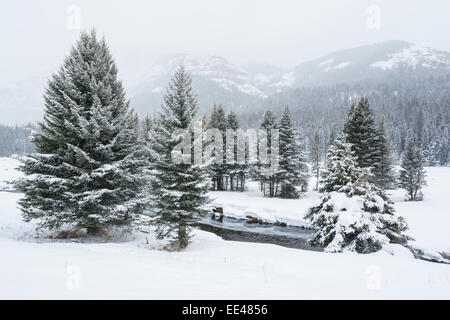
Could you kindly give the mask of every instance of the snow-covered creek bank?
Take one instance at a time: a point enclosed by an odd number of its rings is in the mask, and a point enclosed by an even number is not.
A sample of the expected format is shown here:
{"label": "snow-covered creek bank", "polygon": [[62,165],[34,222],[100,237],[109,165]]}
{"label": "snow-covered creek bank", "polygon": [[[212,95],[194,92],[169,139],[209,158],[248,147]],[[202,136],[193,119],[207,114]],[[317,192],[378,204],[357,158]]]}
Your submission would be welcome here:
{"label": "snow-covered creek bank", "polygon": [[285,247],[292,248],[314,251],[322,251],[321,248],[312,247],[308,242],[315,231],[304,228],[295,226],[283,226],[272,224],[266,224],[250,223],[246,220],[227,217],[217,218],[213,215],[202,220],[198,225],[199,229],[213,233],[226,240],[245,242],[266,243],[278,245]]}
{"label": "snow-covered creek bank", "polygon": [[[313,247],[307,242],[314,235],[314,230],[296,226],[272,224],[270,223],[252,223],[248,220],[240,219],[224,216],[218,217],[213,214],[205,218],[198,224],[198,229],[213,233],[225,240],[232,241],[260,243],[272,244],[290,248],[312,251],[324,251],[319,247]],[[432,262],[443,263],[449,264],[449,255],[443,252],[439,253],[434,251],[424,250],[417,248],[413,245],[409,245],[409,249],[416,259]]]}

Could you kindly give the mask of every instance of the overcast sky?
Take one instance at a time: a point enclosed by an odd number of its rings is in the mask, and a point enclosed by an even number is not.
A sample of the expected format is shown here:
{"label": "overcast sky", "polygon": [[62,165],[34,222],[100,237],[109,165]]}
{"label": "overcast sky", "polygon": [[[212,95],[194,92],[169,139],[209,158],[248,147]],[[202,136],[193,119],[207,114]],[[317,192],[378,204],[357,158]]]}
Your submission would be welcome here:
{"label": "overcast sky", "polygon": [[[381,0],[377,1],[357,0],[317,0],[313,1],[289,0],[185,0],[181,1],[97,0],[78,1],[52,0],[0,0],[0,79],[21,80],[57,67],[80,32],[77,28],[77,7],[80,11],[81,31],[95,26],[99,34],[105,35],[120,68],[130,68],[144,59],[150,61],[155,57],[169,53],[217,54],[235,63],[262,62],[287,67],[318,57],[336,50],[389,40],[404,40],[427,46],[450,51],[450,0]],[[379,8],[379,20],[375,17],[377,13],[372,4]]]}

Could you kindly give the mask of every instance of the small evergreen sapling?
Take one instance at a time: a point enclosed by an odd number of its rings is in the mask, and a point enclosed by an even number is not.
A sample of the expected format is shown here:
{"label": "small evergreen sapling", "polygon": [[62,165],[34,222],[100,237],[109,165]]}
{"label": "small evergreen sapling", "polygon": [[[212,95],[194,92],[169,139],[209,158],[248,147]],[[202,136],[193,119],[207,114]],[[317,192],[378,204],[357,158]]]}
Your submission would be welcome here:
{"label": "small evergreen sapling", "polygon": [[421,192],[421,188],[426,185],[426,173],[424,167],[424,161],[421,149],[415,147],[413,139],[409,139],[402,161],[400,173],[399,178],[399,187],[405,189],[407,192],[409,200],[413,201],[418,200],[422,200],[423,196]]}

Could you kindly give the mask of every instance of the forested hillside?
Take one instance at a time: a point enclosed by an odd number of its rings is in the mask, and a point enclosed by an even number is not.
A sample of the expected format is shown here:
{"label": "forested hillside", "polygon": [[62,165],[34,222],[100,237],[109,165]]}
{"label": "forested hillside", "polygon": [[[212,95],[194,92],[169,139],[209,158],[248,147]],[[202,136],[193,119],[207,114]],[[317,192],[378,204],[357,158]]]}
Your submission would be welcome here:
{"label": "forested hillside", "polygon": [[34,147],[30,140],[30,135],[34,129],[34,125],[19,126],[9,127],[11,126],[0,125],[0,157],[5,157],[10,156],[14,154],[18,154],[29,153],[34,151]]}
{"label": "forested hillside", "polygon": [[269,109],[279,115],[284,105],[289,105],[297,127],[304,133],[307,143],[310,145],[317,130],[324,152],[327,147],[329,138],[333,131],[337,132],[341,129],[348,110],[352,103],[357,103],[361,96],[367,96],[378,117],[384,115],[394,144],[397,158],[403,153],[408,137],[414,137],[423,148],[428,165],[448,165],[449,161],[450,93],[450,75],[435,76],[428,74],[412,76],[408,78],[403,76],[397,76],[393,73],[382,81],[335,85],[331,86],[295,89],[272,96],[267,100],[262,108],[243,109],[238,112],[243,127],[257,127],[262,115],[262,110]]}

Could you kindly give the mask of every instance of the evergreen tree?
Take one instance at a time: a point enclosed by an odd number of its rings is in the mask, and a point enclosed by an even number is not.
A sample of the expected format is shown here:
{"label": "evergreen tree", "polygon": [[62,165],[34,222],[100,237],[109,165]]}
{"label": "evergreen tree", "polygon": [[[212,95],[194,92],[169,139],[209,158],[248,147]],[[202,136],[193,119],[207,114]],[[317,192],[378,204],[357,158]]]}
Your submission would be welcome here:
{"label": "evergreen tree", "polygon": [[438,141],[438,151],[436,155],[436,159],[439,165],[444,166],[448,164],[449,163],[450,155],[450,142],[448,132],[448,128],[444,129],[446,130],[443,130],[444,133]]}
{"label": "evergreen tree", "polygon": [[290,112],[288,106],[286,106],[283,111],[280,121],[279,130],[279,169],[277,173],[277,179],[280,184],[280,198],[298,198],[300,194],[296,191],[296,187],[300,182],[299,176],[300,162],[297,146],[298,142],[297,141],[298,137],[292,124]]}
{"label": "evergreen tree", "polygon": [[334,143],[329,147],[324,168],[321,173],[320,192],[329,192],[338,191],[343,192],[342,188],[346,188],[348,185],[351,189],[353,185],[363,173],[362,169],[357,164],[357,158],[354,154],[351,144],[347,140],[347,136],[345,133],[341,133],[334,141]]}
{"label": "evergreen tree", "polygon": [[[238,134],[237,130],[240,129],[239,121],[237,116],[235,112],[230,112],[227,117],[227,130],[233,130],[236,134],[233,138],[233,142],[232,146],[228,146],[228,140],[227,143],[227,148],[229,148],[228,152],[233,152],[233,157],[234,163],[232,164],[227,163],[227,173],[230,178],[229,182],[231,191],[237,190],[243,192],[245,189],[245,182],[246,178],[247,166],[245,162],[246,145],[244,138],[239,140],[237,135]],[[244,163],[239,163],[238,154],[244,154]]]}
{"label": "evergreen tree", "polygon": [[393,148],[392,141],[390,137],[386,123],[383,116],[381,118],[378,132],[379,136],[379,156],[379,162],[375,168],[374,173],[374,183],[378,186],[383,189],[390,189],[395,187],[396,181],[395,171],[394,167]]}
{"label": "evergreen tree", "polygon": [[318,133],[317,134],[317,130],[314,137],[314,141],[312,147],[311,153],[312,169],[314,176],[316,180],[316,184],[314,190],[318,191],[319,186],[320,172],[320,164],[321,160],[320,149],[320,141]]}
{"label": "evergreen tree", "polygon": [[[213,182],[212,186],[212,190],[224,191],[227,190],[228,184],[229,172],[229,168],[226,163],[226,138],[227,120],[226,115],[222,106],[220,104],[217,108],[215,104],[210,120],[208,124],[207,129],[218,129],[222,136],[223,158],[221,163],[215,163],[210,165],[209,171]],[[215,157],[215,154],[212,155]],[[215,139],[216,137],[212,138]]]}
{"label": "evergreen tree", "polygon": [[352,129],[351,127],[352,123],[352,120],[354,116],[354,111],[355,113],[356,106],[354,102],[353,101],[349,109],[348,110],[346,120],[344,124],[343,133],[344,131],[347,135]]}
{"label": "evergreen tree", "polygon": [[308,189],[310,175],[308,163],[308,155],[303,137],[300,133],[296,131],[295,134],[296,138],[295,139],[295,161],[297,169],[296,170],[297,185],[301,187],[301,192],[306,192]]}
{"label": "evergreen tree", "polygon": [[335,135],[336,135],[334,130],[332,130],[329,138],[328,145],[329,145],[333,144],[335,139]]}
{"label": "evergreen tree", "polygon": [[424,168],[424,161],[421,149],[415,147],[413,139],[409,139],[402,161],[400,173],[399,178],[399,187],[405,189],[408,194],[409,200],[422,200],[421,188],[426,185],[426,174]]}
{"label": "evergreen tree", "polygon": [[94,234],[112,226],[128,227],[142,210],[146,204],[146,160],[143,156],[143,143],[137,116],[129,107],[122,84],[117,78],[117,71],[114,61],[104,40],[98,40],[94,30],[89,34],[84,32],[65,60],[60,70],[52,76],[45,93],[45,108],[44,119],[33,139],[37,152],[23,159],[21,169],[28,177],[18,182],[17,187],[25,196],[18,202],[26,221],[37,219],[40,226],[52,229],[64,227],[77,228],[86,228],[89,233]]}
{"label": "evergreen tree", "polygon": [[417,139],[418,145],[421,145],[423,142],[423,134],[425,121],[424,116],[423,109],[424,108],[420,107],[419,108],[416,115],[414,132],[415,136]]}
{"label": "evergreen tree", "polygon": [[262,123],[261,121],[260,129],[267,132],[267,145],[266,150],[259,150],[259,142],[258,145],[258,162],[257,169],[257,178],[260,182],[260,186],[261,190],[265,196],[274,197],[277,193],[277,189],[276,174],[271,167],[271,163],[263,163],[261,156],[262,152],[266,154],[268,159],[270,160],[272,156],[271,153],[272,145],[272,131],[279,128],[276,119],[272,113],[272,112],[268,110],[264,113]]}
{"label": "evergreen tree", "polygon": [[408,238],[402,234],[408,228],[403,218],[394,216],[393,205],[383,191],[370,182],[370,168],[359,168],[357,164],[357,158],[354,154],[345,134],[341,134],[330,147],[327,156],[326,168],[323,174],[323,189],[325,193],[321,198],[321,202],[310,209],[305,217],[317,231],[310,242],[312,245],[324,247],[326,252],[354,251],[360,253],[369,253],[377,251],[389,242],[406,244]]}
{"label": "evergreen tree", "polygon": [[358,166],[362,168],[367,168],[374,170],[379,164],[379,146],[380,148],[378,127],[376,124],[374,113],[366,97],[362,97],[357,106],[352,106],[347,122],[344,127],[344,132],[347,134],[348,142],[352,144],[355,154],[357,158]]}
{"label": "evergreen tree", "polygon": [[[175,249],[181,249],[187,246],[191,237],[191,227],[197,222],[198,218],[207,213],[203,206],[208,202],[207,194],[209,187],[207,172],[202,164],[194,163],[193,158],[188,155],[187,160],[180,163],[173,161],[173,152],[183,139],[178,132],[193,132],[194,121],[197,110],[197,98],[192,89],[192,80],[190,75],[185,72],[184,68],[180,67],[169,84],[162,107],[162,111],[158,115],[151,139],[151,146],[153,163],[151,184],[152,190],[152,221],[156,228],[158,239],[168,238]],[[201,142],[199,137],[195,137],[193,143],[196,144]]]}
{"label": "evergreen tree", "polygon": [[32,134],[37,130],[36,126],[33,124],[28,124],[28,125],[9,127],[11,126],[0,125],[0,157],[9,157],[12,155],[26,154],[35,152],[35,149],[31,139]]}
{"label": "evergreen tree", "polygon": [[335,139],[335,133],[334,129],[333,129],[330,134],[329,139],[328,137],[328,142],[326,146],[326,147],[325,151],[326,149],[325,156],[328,151],[329,146],[332,145]]}
{"label": "evergreen tree", "polygon": [[144,138],[147,144],[150,140],[152,130],[154,127],[154,119],[151,117],[147,115],[143,121],[142,124],[142,130]]}
{"label": "evergreen tree", "polygon": [[235,112],[232,111],[228,114],[227,119],[227,123],[226,127],[229,129],[235,130],[239,129],[239,121],[237,116]]}

